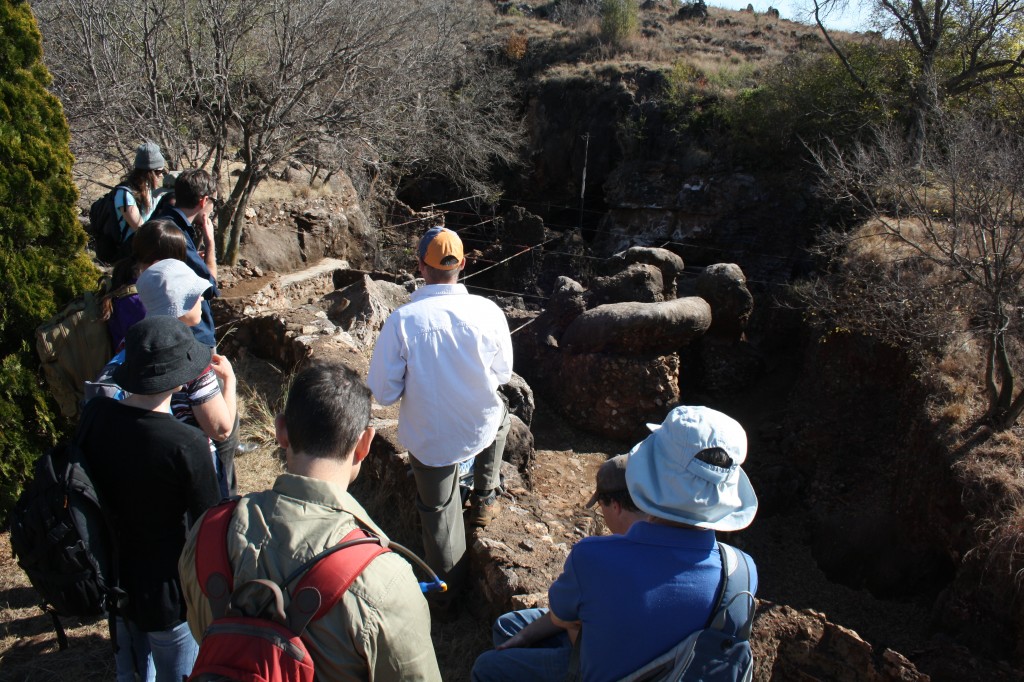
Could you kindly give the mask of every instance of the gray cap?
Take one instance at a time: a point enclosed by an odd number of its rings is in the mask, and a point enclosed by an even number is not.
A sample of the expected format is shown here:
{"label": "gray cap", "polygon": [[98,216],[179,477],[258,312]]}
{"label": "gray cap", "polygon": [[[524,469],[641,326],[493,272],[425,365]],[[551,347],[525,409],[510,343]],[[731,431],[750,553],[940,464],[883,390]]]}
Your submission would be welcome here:
{"label": "gray cap", "polygon": [[146,142],[137,147],[134,168],[141,170],[159,170],[164,169],[166,163],[158,145],[153,142]]}

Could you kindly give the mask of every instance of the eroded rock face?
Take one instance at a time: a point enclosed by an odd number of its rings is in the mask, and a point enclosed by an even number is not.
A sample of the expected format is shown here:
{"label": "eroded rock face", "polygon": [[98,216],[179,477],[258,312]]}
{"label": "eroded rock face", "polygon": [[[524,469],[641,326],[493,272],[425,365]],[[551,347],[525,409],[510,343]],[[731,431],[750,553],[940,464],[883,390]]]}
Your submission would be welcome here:
{"label": "eroded rock face", "polygon": [[592,354],[564,354],[556,390],[556,401],[561,411],[575,423],[585,425],[588,430],[614,439],[627,439],[641,434],[647,422],[660,422],[670,406],[679,401],[679,360],[676,354],[648,357],[592,353]]}
{"label": "eroded rock face", "polygon": [[604,352],[643,355],[673,353],[708,330],[712,320],[711,306],[700,297],[688,297],[664,302],[650,303],[629,302],[604,305],[584,312],[569,325],[562,337],[561,344],[568,353],[575,354]]}
{"label": "eroded rock face", "polygon": [[620,272],[610,276],[594,278],[591,284],[589,300],[591,306],[620,302],[657,302],[665,300],[664,292],[665,286],[661,270],[652,265],[639,263],[630,265]]}
{"label": "eroded rock face", "polygon": [[825,615],[811,610],[801,610],[760,600],[751,640],[755,665],[754,678],[760,680],[827,680],[831,682],[927,682],[931,677],[922,673],[904,656],[889,649],[878,651],[853,631],[828,621]]}
{"label": "eroded rock face", "polygon": [[251,207],[252,211],[240,243],[240,256],[258,268],[280,272],[292,272],[326,257],[344,258],[354,267],[363,268],[372,264],[372,255],[367,250],[371,227],[352,191],[311,200],[298,200],[290,202],[265,202]]}

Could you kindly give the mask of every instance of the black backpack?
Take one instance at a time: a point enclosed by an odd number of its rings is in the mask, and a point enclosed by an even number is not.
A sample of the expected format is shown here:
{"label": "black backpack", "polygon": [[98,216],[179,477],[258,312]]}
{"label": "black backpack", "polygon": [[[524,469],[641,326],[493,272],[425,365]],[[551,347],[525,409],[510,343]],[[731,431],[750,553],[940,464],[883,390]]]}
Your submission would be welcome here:
{"label": "black backpack", "polygon": [[130,242],[125,240],[117,214],[115,203],[115,195],[120,190],[127,192],[132,191],[127,186],[119,185],[93,202],[89,210],[89,227],[87,231],[93,239],[97,260],[110,264],[130,255]]}
{"label": "black backpack", "polygon": [[123,594],[116,586],[116,547],[110,522],[100,503],[80,445],[94,418],[95,410],[87,408],[73,440],[59,444],[41,455],[35,464],[34,476],[20,496],[11,515],[10,539],[14,556],[43,600],[42,608],[51,614],[61,650],[67,648],[67,638],[57,616],[90,618],[113,613]]}

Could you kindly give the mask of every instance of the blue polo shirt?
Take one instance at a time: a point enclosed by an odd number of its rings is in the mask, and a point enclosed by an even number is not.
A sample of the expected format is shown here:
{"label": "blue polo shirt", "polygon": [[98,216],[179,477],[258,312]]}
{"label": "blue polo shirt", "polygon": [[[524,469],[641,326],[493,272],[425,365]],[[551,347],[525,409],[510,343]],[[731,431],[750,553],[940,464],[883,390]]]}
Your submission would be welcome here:
{"label": "blue polo shirt", "polygon": [[[591,682],[615,681],[632,672],[668,650],[694,631],[705,626],[716,598],[721,575],[721,563],[714,531],[674,527],[637,521],[626,534],[584,538],[575,545],[566,561],[563,572],[549,590],[550,608],[557,617],[566,621],[583,621],[583,640],[580,657],[582,678]],[[752,571],[751,580],[755,591],[757,583],[756,571]]]}

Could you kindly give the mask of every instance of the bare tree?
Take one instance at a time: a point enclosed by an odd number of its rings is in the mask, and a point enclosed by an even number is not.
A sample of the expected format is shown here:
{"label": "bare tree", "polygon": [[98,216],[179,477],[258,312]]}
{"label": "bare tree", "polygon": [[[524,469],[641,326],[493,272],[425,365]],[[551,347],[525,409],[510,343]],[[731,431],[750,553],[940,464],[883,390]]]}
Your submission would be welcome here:
{"label": "bare tree", "polygon": [[812,309],[843,327],[860,330],[884,340],[921,347],[964,333],[977,339],[986,351],[986,371],[983,379],[988,402],[988,418],[996,429],[1010,429],[1024,410],[1024,392],[1015,384],[1019,370],[1014,361],[1022,330],[1024,259],[1024,144],[1019,138],[976,116],[962,114],[952,118],[939,118],[922,153],[894,131],[878,131],[874,145],[858,147],[848,154],[835,147],[816,155],[831,195],[851,205],[867,222],[855,232],[832,232],[823,242],[836,259],[831,277],[819,280],[811,292]]}
{"label": "bare tree", "polygon": [[[483,171],[491,160],[514,161],[520,126],[513,121],[510,97],[481,99],[479,84],[493,82],[494,66],[488,71],[463,42],[476,15],[466,0],[267,0],[144,0],[129,3],[125,0],[37,0],[38,12],[51,46],[48,54],[74,130],[102,149],[114,149],[119,141],[149,138],[160,141],[174,158],[191,165],[208,165],[216,177],[231,188],[218,215],[217,248],[221,261],[234,264],[245,220],[245,208],[259,184],[290,156],[318,156],[317,165],[338,168],[345,164],[323,158],[323,150],[376,150],[371,156],[401,176],[410,169],[444,173],[453,183],[474,189],[487,184]],[[427,139],[435,145],[426,157]],[[114,105],[129,99],[129,108]]]}
{"label": "bare tree", "polygon": [[[966,93],[977,88],[1001,81],[1014,81],[1024,78],[1024,53],[1019,40],[1020,23],[1024,18],[1024,0],[873,0],[875,21],[884,34],[901,42],[915,60],[915,74],[909,95],[911,114],[910,135],[919,158],[926,142],[929,120],[946,98]],[[869,87],[865,75],[858,72],[843,46],[823,24],[830,13],[844,9],[850,0],[812,0],[814,19],[826,40],[856,82],[865,90]]]}

